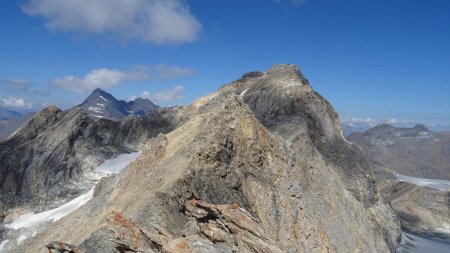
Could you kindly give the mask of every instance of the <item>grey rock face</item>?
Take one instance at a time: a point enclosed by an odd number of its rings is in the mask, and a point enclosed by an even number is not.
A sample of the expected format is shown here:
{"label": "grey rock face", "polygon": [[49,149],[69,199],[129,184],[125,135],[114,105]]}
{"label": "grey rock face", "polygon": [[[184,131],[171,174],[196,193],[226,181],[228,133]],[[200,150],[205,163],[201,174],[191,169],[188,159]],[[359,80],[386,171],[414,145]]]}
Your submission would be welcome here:
{"label": "grey rock face", "polygon": [[90,188],[93,184],[91,177],[94,168],[102,162],[116,154],[131,152],[142,147],[149,138],[161,132],[167,132],[174,128],[173,113],[168,110],[159,110],[146,117],[131,116],[119,122],[114,122],[107,120],[94,120],[85,113],[80,107],[64,112],[54,106],[50,106],[38,113],[12,135],[0,144],[0,217],[5,216],[11,207],[44,207],[48,203],[62,201]]}
{"label": "grey rock face", "polygon": [[372,160],[381,164],[398,173],[410,176],[417,177],[446,180],[450,180],[450,138],[448,134],[444,133],[438,133],[428,130],[424,125],[418,125],[412,128],[396,128],[385,124],[373,128],[361,133],[353,133],[347,137],[348,140],[359,145],[364,153]]}
{"label": "grey rock face", "polygon": [[[112,244],[105,244],[104,239],[113,242],[115,252],[122,250],[143,252],[394,252],[400,233],[398,223],[390,208],[384,203],[378,192],[373,175],[367,162],[355,146],[344,140],[335,111],[327,101],[313,91],[297,67],[290,65],[278,65],[263,73],[250,74],[187,106],[171,111],[177,123],[174,129],[149,140],[141,156],[120,174],[103,183],[92,200],[76,211],[27,242],[21,250],[32,253],[54,240],[76,245],[88,252],[102,248],[111,249]],[[109,236],[105,228],[113,232]]]}
{"label": "grey rock face", "polygon": [[150,101],[146,99],[138,98],[134,101],[126,102],[115,98],[110,94],[102,90],[97,88],[91,94],[83,103],[77,106],[82,108],[87,113],[95,119],[101,118],[105,119],[109,119],[114,121],[118,121],[130,115],[145,116],[160,107]]}

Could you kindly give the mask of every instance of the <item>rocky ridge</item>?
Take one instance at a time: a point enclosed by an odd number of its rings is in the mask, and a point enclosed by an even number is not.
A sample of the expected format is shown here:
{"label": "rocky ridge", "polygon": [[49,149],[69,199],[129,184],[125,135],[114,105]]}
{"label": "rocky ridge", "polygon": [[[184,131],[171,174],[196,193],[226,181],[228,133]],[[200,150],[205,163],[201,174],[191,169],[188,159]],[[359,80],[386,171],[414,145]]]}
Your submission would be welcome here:
{"label": "rocky ridge", "polygon": [[[394,251],[400,235],[399,226],[391,209],[383,202],[368,163],[357,147],[346,141],[339,126],[338,116],[330,104],[312,89],[297,67],[292,65],[277,65],[265,72],[253,72],[186,107],[180,107],[161,111],[160,118],[171,118],[169,127],[154,129],[152,137],[142,148],[144,153],[120,174],[103,179],[96,188],[94,198],[75,212],[57,222],[17,248],[17,252],[45,252],[49,242],[59,241],[85,252],[332,252],[381,252]],[[136,137],[124,133],[120,140],[126,137],[131,140]],[[130,122],[128,127],[135,126],[136,122]]]}

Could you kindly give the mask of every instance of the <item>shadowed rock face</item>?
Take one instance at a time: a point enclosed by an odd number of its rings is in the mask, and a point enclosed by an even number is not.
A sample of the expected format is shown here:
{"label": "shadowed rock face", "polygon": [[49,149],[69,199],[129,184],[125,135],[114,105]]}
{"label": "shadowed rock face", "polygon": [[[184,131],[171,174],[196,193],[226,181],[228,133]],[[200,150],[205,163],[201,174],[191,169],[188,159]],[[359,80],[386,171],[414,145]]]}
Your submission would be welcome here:
{"label": "shadowed rock face", "polygon": [[381,164],[400,174],[416,177],[446,180],[450,180],[450,138],[448,133],[438,133],[428,130],[424,125],[418,125],[412,128],[396,128],[385,124],[373,128],[361,133],[353,133],[348,136],[348,140],[359,145],[364,153],[372,160]]}
{"label": "shadowed rock face", "polygon": [[54,106],[50,106],[38,113],[11,136],[0,144],[0,216],[5,216],[9,208],[26,205],[32,207],[47,203],[66,199],[92,187],[92,170],[102,162],[116,154],[125,153],[138,149],[151,137],[161,132],[169,132],[174,126],[172,120],[172,112],[161,110],[157,111],[145,118],[135,117],[129,117],[119,122],[114,122],[107,120],[95,120],[91,118],[81,109],[77,108],[64,112]]}
{"label": "shadowed rock face", "polygon": [[253,72],[186,107],[176,109],[175,129],[150,139],[139,158],[118,175],[102,180],[93,199],[75,212],[59,221],[18,248],[18,252],[35,252],[52,241],[66,242],[86,252],[260,252],[386,252],[394,250],[399,236],[399,226],[390,208],[384,204],[377,190],[372,172],[358,149],[343,138],[336,113],[326,100],[313,91],[297,67],[290,65],[278,65],[265,72]]}

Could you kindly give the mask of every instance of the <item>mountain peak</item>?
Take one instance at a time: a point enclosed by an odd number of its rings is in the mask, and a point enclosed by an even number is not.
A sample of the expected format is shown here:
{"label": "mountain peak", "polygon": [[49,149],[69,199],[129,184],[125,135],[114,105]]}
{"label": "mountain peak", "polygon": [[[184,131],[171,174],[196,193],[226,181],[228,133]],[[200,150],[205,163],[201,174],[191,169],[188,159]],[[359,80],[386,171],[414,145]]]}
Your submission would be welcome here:
{"label": "mountain peak", "polygon": [[429,130],[425,125],[421,124],[416,124],[413,128],[413,129],[421,131],[429,131]]}
{"label": "mountain peak", "polygon": [[126,102],[122,100],[119,100],[109,93],[97,87],[86,99],[83,103],[78,106],[88,113],[92,117],[98,119],[107,119],[111,120],[116,121],[120,120],[130,115],[135,115],[144,116],[158,107],[157,105],[153,104],[150,100],[146,99],[138,98],[134,101]]}

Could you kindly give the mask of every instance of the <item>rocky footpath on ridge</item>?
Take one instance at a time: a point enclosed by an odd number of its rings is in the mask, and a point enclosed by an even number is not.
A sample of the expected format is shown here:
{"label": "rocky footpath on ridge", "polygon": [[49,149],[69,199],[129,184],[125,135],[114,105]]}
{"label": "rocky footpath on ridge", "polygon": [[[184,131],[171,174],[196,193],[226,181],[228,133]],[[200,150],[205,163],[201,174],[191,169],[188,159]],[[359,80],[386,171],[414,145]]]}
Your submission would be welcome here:
{"label": "rocky footpath on ridge", "polygon": [[[295,65],[277,65],[265,72],[252,72],[187,106],[161,110],[158,118],[162,124],[150,124],[153,134],[141,135],[126,129],[138,127],[146,128],[149,116],[129,122],[91,121],[87,119],[80,136],[98,135],[92,139],[102,142],[104,125],[117,125],[118,132],[106,134],[108,142],[93,147],[101,149],[116,141],[126,143],[139,143],[146,138],[145,145],[139,146],[143,154],[119,174],[102,179],[95,189],[94,196],[89,202],[26,241],[10,252],[55,252],[65,249],[70,252],[308,252],[394,252],[400,237],[399,223],[393,212],[380,195],[368,162],[356,146],[346,141],[339,126],[338,116],[330,104],[312,89]],[[60,111],[42,117],[43,125],[51,125],[66,114]],[[69,135],[60,136],[61,142],[73,142]],[[76,154],[80,153],[78,146],[69,145]],[[15,140],[19,143],[20,135],[16,135]],[[22,144],[24,148],[31,144]]]}

